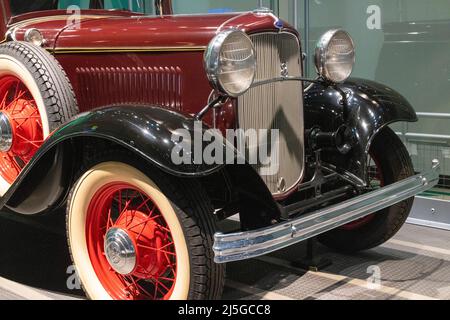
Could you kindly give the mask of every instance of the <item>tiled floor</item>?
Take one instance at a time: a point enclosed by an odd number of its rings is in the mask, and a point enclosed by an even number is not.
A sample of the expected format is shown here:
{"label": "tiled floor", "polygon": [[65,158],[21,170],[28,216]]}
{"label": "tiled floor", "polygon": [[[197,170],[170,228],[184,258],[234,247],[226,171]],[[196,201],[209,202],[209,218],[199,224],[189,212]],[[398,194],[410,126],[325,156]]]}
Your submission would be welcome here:
{"label": "tiled floor", "polygon": [[[332,259],[334,264],[319,273],[305,272],[291,266],[291,262],[305,255],[305,245],[301,244],[272,255],[249,261],[228,264],[227,273],[227,286],[223,297],[229,299],[450,299],[450,232],[422,227],[406,225],[395,238],[380,248],[350,256],[341,255],[329,251],[323,247],[318,247],[318,253],[322,256]],[[24,218],[6,214],[0,217],[0,299],[63,299],[84,298],[82,291],[67,289],[71,283],[70,272],[70,261],[66,246],[63,214],[44,218]]]}
{"label": "tiled floor", "polygon": [[[255,261],[241,262],[229,265],[229,274],[233,276],[233,280],[243,285],[295,299],[450,299],[450,232],[410,225],[406,225],[396,237],[388,243],[381,247],[351,256],[343,255],[331,252],[322,246],[318,248],[319,256],[328,258],[334,261],[332,265],[319,273],[305,272],[291,266],[291,262],[305,255],[305,246],[302,244],[267,257],[260,258]],[[226,297],[232,298],[238,295],[237,289],[229,288],[226,293]],[[253,295],[241,295],[243,299]],[[376,281],[378,274],[380,282]]]}

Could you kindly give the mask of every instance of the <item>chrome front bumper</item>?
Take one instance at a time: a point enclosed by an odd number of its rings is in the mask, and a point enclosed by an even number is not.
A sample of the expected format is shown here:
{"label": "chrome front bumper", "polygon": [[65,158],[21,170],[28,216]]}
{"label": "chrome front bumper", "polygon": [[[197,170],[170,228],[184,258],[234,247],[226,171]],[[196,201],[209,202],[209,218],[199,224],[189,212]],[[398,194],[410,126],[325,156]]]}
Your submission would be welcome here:
{"label": "chrome front bumper", "polygon": [[308,214],[297,219],[266,228],[253,231],[225,234],[219,233],[215,234],[214,250],[216,263],[224,263],[249,259],[264,255],[287,247],[311,238],[362,218],[415,196],[436,186],[439,180],[439,161],[434,161],[431,170],[425,173],[414,176],[399,182],[324,209]]}

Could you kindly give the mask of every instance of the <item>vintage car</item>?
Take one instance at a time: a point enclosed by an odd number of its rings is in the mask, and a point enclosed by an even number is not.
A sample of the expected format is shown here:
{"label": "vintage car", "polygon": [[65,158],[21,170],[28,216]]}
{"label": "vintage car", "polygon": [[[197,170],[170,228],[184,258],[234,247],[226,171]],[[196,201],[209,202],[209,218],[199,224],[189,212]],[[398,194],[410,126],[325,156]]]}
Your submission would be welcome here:
{"label": "vintage car", "polygon": [[[67,235],[74,264],[86,294],[93,299],[219,299],[222,293],[226,263],[259,257],[308,239],[316,239],[332,249],[350,253],[375,247],[390,239],[404,224],[410,212],[415,195],[436,185],[439,178],[439,164],[436,160],[425,173],[416,174],[405,146],[388,126],[398,121],[417,122],[416,113],[408,101],[391,88],[368,80],[350,78],[355,60],[355,47],[350,35],[343,30],[329,30],[318,42],[315,55],[318,77],[310,80],[303,77],[303,56],[299,32],[267,9],[259,8],[252,12],[193,15],[173,14],[174,1],[114,1],[0,0],[1,30],[5,37],[0,47],[0,205],[18,214],[37,215],[67,207]],[[238,129],[278,131],[276,145],[265,146],[276,154],[277,170],[266,170],[266,163],[260,159],[253,163],[247,160],[247,155],[257,153],[263,143],[255,146],[251,139],[225,139],[226,132]],[[228,161],[205,161],[196,157],[210,147],[209,142],[216,141],[215,155],[225,151]],[[238,214],[239,229],[223,229],[223,221]],[[173,151],[177,149],[185,161],[176,164]],[[174,139],[179,129],[192,134]],[[203,139],[212,129],[215,133]]]}

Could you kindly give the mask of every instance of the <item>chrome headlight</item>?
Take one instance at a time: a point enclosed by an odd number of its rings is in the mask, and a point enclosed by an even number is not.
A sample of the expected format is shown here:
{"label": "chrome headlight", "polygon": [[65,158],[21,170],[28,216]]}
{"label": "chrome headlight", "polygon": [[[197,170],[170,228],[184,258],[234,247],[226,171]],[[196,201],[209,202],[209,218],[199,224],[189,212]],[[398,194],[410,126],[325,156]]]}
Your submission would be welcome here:
{"label": "chrome headlight", "polygon": [[205,67],[208,78],[214,88],[227,95],[233,97],[237,97],[245,93],[253,84],[256,72],[256,61],[255,50],[252,41],[244,32],[236,30],[229,30],[220,33],[211,41],[205,53]]}
{"label": "chrome headlight", "polygon": [[315,60],[317,71],[323,78],[332,82],[339,83],[343,82],[349,78],[353,70],[355,62],[355,50],[354,43],[350,35],[346,31],[339,29],[335,30],[330,30],[321,37],[316,47]]}
{"label": "chrome headlight", "polygon": [[29,29],[25,32],[24,39],[24,40],[33,44],[37,46],[41,46],[43,45],[45,40],[43,35],[38,29],[34,28],[30,29]]}

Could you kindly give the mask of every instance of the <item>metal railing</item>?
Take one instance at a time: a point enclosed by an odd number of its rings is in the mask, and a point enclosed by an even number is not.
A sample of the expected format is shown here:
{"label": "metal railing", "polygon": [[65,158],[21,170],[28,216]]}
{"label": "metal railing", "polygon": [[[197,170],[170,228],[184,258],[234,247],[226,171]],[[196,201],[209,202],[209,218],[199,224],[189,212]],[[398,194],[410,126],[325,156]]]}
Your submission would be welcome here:
{"label": "metal railing", "polygon": [[[426,141],[431,141],[443,143],[450,143],[450,135],[431,134],[408,132],[408,124],[405,124],[403,128],[402,132],[397,132],[398,135],[403,137],[407,140],[417,139],[418,140],[428,142]],[[450,113],[440,113],[422,112],[418,112],[417,115],[420,118],[436,119],[445,120],[450,120]]]}
{"label": "metal railing", "polygon": [[418,117],[422,118],[426,118],[443,119],[450,119],[450,113],[439,113],[423,112],[419,112],[417,113]]}

